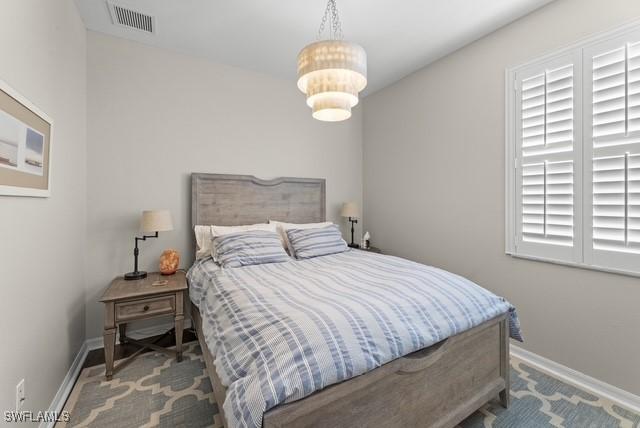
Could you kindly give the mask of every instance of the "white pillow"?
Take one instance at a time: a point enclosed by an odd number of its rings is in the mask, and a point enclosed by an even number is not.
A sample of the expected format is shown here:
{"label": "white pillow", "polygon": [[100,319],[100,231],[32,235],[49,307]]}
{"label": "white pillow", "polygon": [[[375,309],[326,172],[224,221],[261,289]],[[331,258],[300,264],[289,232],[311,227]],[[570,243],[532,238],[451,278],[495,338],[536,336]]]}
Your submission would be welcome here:
{"label": "white pillow", "polygon": [[196,251],[196,259],[200,259],[209,256],[211,253],[212,245],[212,241],[213,237],[211,231],[211,226],[200,225],[196,225],[194,228],[197,246]]}
{"label": "white pillow", "polygon": [[283,243],[285,247],[291,256],[295,258],[295,253],[288,239],[287,232],[288,229],[308,229],[321,228],[334,224],[331,222],[309,223],[298,224],[282,222],[273,220],[269,220],[269,224],[275,225]]}
{"label": "white pillow", "polygon": [[212,242],[213,238],[233,233],[251,231],[259,230],[266,231],[277,232],[276,225],[264,223],[257,224],[250,225],[230,226],[219,226],[213,225],[210,227],[211,233],[211,240],[209,243],[209,252],[216,261],[215,247],[213,247]]}

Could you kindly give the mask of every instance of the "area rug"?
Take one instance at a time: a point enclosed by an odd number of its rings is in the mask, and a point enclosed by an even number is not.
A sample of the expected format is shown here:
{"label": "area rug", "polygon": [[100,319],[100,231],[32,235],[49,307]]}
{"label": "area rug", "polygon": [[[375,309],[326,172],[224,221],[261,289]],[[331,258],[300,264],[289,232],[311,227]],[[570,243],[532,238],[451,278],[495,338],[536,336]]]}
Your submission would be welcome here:
{"label": "area rug", "polygon": [[[179,363],[173,358],[161,353],[153,352],[141,355],[107,382],[104,377],[104,365],[83,369],[64,409],[70,412],[70,422],[56,426],[113,428],[154,427],[205,427],[222,428],[221,422],[198,343],[192,342],[184,345],[183,361]],[[609,401],[586,392],[539,371],[512,356],[511,361],[511,385],[512,403],[508,410],[503,409],[498,402],[489,403],[460,424],[461,428],[508,427],[532,427],[602,428],[609,427],[636,428],[640,426],[640,415],[629,411]]]}

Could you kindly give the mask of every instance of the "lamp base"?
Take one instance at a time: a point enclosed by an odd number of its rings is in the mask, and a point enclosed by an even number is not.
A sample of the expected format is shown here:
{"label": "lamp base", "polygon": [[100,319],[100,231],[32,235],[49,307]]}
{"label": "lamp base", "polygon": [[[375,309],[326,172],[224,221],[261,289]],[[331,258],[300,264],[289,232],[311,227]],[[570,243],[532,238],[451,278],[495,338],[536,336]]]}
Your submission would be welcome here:
{"label": "lamp base", "polygon": [[360,248],[360,245],[355,243],[349,243],[348,246],[352,248]]}
{"label": "lamp base", "polygon": [[142,279],[147,277],[147,272],[143,271],[137,271],[133,272],[125,273],[124,278],[126,280],[137,280]]}

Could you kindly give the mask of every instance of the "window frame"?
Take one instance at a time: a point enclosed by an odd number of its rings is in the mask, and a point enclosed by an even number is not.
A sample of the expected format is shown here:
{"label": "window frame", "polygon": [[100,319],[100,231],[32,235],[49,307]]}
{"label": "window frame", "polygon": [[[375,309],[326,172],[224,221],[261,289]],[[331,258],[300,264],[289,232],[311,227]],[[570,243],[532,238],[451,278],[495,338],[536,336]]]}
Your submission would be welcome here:
{"label": "window frame", "polygon": [[[603,45],[612,44],[620,39],[640,32],[640,19],[626,24],[582,39],[569,45],[516,66],[505,68],[505,253],[514,257],[640,277],[640,266],[634,270],[638,256],[593,249],[592,238],[592,173],[593,149],[591,139],[591,119],[592,106],[587,104],[592,100],[591,81],[585,78],[590,71],[591,58],[585,54]],[[519,137],[518,133],[521,128],[520,118],[518,86],[523,74],[530,74],[534,70],[548,69],[557,64],[566,63],[571,56],[574,66],[574,142],[573,151],[574,173],[574,238],[572,255],[549,244],[534,245],[530,242],[523,243],[518,217],[522,209],[518,196],[517,186],[521,185]],[[599,257],[594,258],[594,253],[600,253]]]}

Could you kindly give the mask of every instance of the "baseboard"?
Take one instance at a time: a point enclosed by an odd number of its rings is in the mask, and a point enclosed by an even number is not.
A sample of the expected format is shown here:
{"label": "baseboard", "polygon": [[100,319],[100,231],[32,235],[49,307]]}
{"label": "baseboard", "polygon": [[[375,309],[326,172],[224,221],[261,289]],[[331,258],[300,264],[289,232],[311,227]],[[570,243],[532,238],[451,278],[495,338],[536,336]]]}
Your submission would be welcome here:
{"label": "baseboard", "polygon": [[[60,386],[48,410],[51,412],[61,413],[66,402],[81,371],[89,351],[101,348],[103,347],[103,337],[96,337],[88,339],[83,343]],[[176,325],[172,322],[167,322],[144,328],[137,329],[133,329],[127,334],[134,338],[141,338],[154,336],[162,334]],[[53,428],[56,422],[42,422],[39,428]],[[191,328],[191,319],[184,319],[184,329]]]}
{"label": "baseboard", "polygon": [[[80,348],[61,384],[49,407],[49,412],[54,412],[59,414],[63,409],[65,403],[76,381],[80,374],[83,365],[89,350],[87,346],[87,342],[84,342]],[[55,422],[43,422],[40,424],[40,428],[52,428],[55,424]]]}
{"label": "baseboard", "polygon": [[515,345],[511,344],[510,349],[512,355],[528,364],[565,382],[573,385],[600,397],[605,398],[636,413],[640,413],[640,396],[631,393],[560,364]]}

